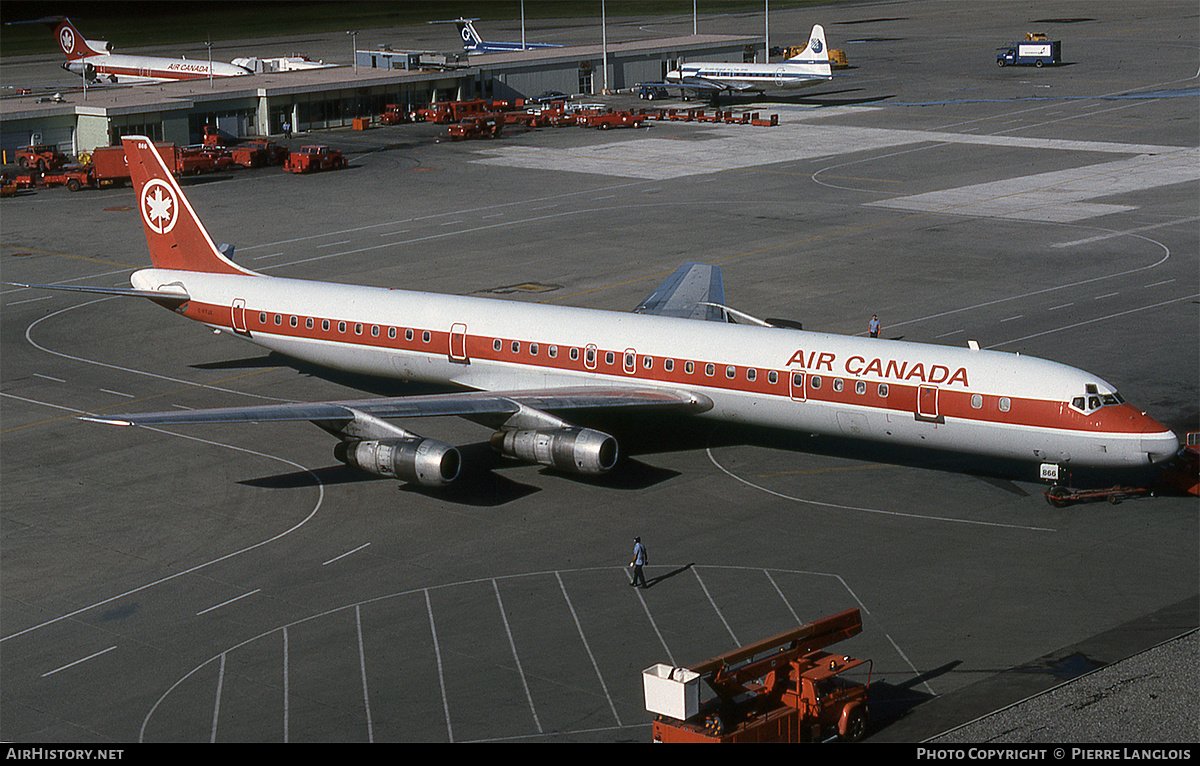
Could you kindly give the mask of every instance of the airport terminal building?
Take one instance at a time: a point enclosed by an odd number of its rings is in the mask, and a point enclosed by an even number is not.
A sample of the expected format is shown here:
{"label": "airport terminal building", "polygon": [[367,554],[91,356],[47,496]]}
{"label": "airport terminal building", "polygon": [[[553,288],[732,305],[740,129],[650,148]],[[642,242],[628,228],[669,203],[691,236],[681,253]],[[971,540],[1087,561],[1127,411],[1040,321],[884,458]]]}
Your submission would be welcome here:
{"label": "airport terminal building", "polygon": [[137,86],[93,86],[53,95],[23,95],[0,100],[0,146],[10,157],[13,149],[31,144],[52,144],[70,155],[118,143],[122,135],[139,134],[180,145],[199,144],[206,124],[238,137],[279,135],[285,122],[301,132],[350,126],[355,118],[375,118],[390,104],[419,105],[434,101],[479,98],[507,99],[532,97],[548,90],[584,96],[631,88],[641,82],[661,82],[666,72],[687,60],[751,60],[762,41],[746,36],[695,35],[603,45],[570,46],[505,53],[457,56],[458,61],[417,52],[382,49],[356,52],[355,65]]}

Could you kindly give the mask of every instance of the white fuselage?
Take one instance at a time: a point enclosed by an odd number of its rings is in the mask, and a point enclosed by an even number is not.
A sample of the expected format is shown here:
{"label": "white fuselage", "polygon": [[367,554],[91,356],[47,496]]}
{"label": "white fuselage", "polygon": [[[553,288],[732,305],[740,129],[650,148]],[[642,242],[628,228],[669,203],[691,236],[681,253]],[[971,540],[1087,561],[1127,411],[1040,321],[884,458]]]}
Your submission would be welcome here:
{"label": "white fuselage", "polygon": [[[210,77],[210,65],[208,61],[116,54],[99,54],[76,59],[63,63],[63,68],[78,74],[95,72],[95,80],[127,84],[146,84],[185,80],[206,79]],[[246,68],[229,63],[211,62],[211,77],[227,77],[251,74]]]}
{"label": "white fuselage", "polygon": [[814,75],[809,65],[784,62],[764,65],[748,63],[706,62],[681,64],[680,69],[668,73],[664,79],[670,83],[678,83],[686,87],[686,79],[695,78],[721,84],[733,90],[763,91],[773,89],[791,89],[819,84],[830,80],[831,76]]}
{"label": "white fuselage", "polygon": [[179,313],[291,357],[340,370],[496,391],[583,385],[661,387],[704,394],[714,404],[702,417],[1007,458],[1095,466],[1145,465],[1174,455],[1178,444],[1173,432],[1124,402],[1108,383],[1086,372],[1054,362],[1008,353],[667,317],[266,277],[149,269],[134,273],[133,287],[152,290],[179,284],[192,297]]}

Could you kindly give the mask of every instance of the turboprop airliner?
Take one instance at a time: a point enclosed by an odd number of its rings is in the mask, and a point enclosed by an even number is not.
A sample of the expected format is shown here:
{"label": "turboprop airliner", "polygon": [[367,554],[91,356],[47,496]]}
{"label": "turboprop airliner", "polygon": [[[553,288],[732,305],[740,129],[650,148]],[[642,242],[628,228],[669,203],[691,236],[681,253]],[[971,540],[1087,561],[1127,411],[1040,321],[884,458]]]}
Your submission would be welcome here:
{"label": "turboprop airliner", "polygon": [[833,76],[822,25],[813,25],[808,45],[798,54],[782,62],[774,64],[769,63],[697,62],[685,63],[665,75],[666,84],[698,92],[706,91],[716,94],[724,91],[735,92],[763,92],[776,89],[789,89],[810,86],[831,80]]}
{"label": "turboprop airliner", "polygon": [[457,390],[442,394],[261,405],[86,417],[103,423],[146,426],[265,421],[311,421],[337,438],[335,457],[366,472],[431,486],[446,485],[458,476],[462,457],[455,447],[405,430],[393,421],[416,416],[458,415],[491,428],[491,445],[503,455],[577,474],[602,474],[615,466],[620,452],[615,437],[569,420],[586,411],[659,411],[687,417],[800,430],[995,457],[1081,466],[1142,466],[1168,459],[1179,449],[1174,433],[1123,399],[1113,386],[1091,373],[1055,362],[1004,352],[830,334],[778,327],[726,306],[721,271],[710,264],[683,264],[630,313],[291,279],[255,273],[232,261],[232,249],[215,245],[151,140],[126,136],[123,141],[153,266],[131,275],[131,288],[53,287],[80,292],[143,297],[216,331],[288,356],[337,370],[440,384]]}
{"label": "turboprop airliner", "polygon": [[174,81],[236,76],[251,74],[249,69],[234,64],[187,59],[116,54],[111,53],[111,43],[85,39],[66,17],[52,17],[41,20],[55,25],[55,35],[61,49],[68,59],[61,67],[86,78],[88,82],[124,84],[150,84]]}

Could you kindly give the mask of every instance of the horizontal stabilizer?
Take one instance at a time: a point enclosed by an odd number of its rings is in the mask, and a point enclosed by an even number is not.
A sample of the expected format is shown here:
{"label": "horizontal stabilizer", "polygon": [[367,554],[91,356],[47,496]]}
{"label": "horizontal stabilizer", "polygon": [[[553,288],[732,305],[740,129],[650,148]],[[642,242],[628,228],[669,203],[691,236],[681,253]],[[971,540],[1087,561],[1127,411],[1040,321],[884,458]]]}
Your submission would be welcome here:
{"label": "horizontal stabilizer", "polygon": [[689,263],[680,267],[634,309],[634,313],[697,319],[723,322],[727,319],[720,305],[724,303],[723,277],[720,267],[699,263]]}
{"label": "horizontal stabilizer", "polygon": [[18,287],[116,296],[146,298],[172,308],[190,301],[190,296],[181,289],[170,291],[143,290],[128,288],[112,288],[42,284],[8,283]]}

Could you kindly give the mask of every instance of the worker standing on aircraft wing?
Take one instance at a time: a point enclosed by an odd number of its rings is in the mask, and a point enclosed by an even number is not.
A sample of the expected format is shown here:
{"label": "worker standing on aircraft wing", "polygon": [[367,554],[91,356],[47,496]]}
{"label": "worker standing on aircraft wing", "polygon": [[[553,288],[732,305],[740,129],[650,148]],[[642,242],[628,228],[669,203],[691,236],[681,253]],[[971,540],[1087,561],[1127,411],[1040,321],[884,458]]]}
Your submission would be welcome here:
{"label": "worker standing on aircraft wing", "polygon": [[646,581],[642,569],[647,561],[647,552],[638,535],[635,539],[633,551],[633,560],[630,565],[634,569],[633,580],[630,585],[635,587],[639,585],[644,588],[646,587]]}
{"label": "worker standing on aircraft wing", "polygon": [[871,338],[878,338],[881,328],[880,322],[877,315],[873,315],[873,316],[869,323],[869,333]]}

